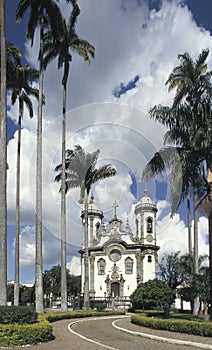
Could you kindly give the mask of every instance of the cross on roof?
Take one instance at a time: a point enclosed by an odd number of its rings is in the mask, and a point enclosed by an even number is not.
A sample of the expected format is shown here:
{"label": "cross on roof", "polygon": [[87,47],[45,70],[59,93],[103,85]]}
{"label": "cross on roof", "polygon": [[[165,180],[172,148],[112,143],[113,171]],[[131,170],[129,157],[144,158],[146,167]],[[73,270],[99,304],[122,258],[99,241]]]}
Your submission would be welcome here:
{"label": "cross on roof", "polygon": [[114,202],[112,207],[114,208],[114,218],[117,218],[116,211],[117,207],[119,207],[118,203],[116,201]]}

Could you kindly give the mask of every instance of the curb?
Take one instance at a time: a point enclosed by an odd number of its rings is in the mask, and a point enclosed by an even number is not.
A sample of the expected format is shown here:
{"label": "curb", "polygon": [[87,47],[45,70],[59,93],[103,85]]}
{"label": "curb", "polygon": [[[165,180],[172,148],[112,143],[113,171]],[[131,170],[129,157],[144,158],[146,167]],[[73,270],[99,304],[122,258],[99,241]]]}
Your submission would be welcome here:
{"label": "curb", "polygon": [[162,342],[166,342],[171,344],[184,345],[196,347],[204,349],[212,349],[212,345],[208,344],[199,343],[190,341],[174,339],[163,337],[158,336],[144,333],[135,331],[132,331],[122,327],[117,326],[116,323],[120,320],[116,320],[112,322],[113,327],[117,329],[118,330],[134,335],[147,338],[154,340],[160,341]]}

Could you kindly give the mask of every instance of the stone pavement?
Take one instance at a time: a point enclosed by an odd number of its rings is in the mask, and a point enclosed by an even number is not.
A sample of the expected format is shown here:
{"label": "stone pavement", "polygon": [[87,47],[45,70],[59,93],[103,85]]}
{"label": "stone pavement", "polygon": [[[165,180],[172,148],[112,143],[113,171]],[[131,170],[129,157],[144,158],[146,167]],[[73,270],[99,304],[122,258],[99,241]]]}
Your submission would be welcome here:
{"label": "stone pavement", "polygon": [[[27,350],[69,350],[74,349],[99,350],[104,348],[117,350],[118,349],[127,350],[136,349],[149,350],[157,348],[157,350],[183,350],[212,349],[212,338],[203,337],[166,331],[153,330],[131,324],[130,317],[118,319],[117,316],[114,320],[108,318],[104,320],[96,318],[89,321],[88,319],[80,319],[79,322],[72,327],[74,331],[85,337],[95,340],[94,344],[69,332],[68,325],[77,320],[64,320],[53,323],[55,340],[47,343],[38,344],[34,346],[27,346]],[[123,329],[127,330],[138,335],[138,332],[143,334],[143,336],[133,336],[125,331]],[[170,339],[174,342],[171,344],[166,342],[163,338]],[[112,326],[112,322],[114,322],[116,327],[123,328],[119,331]],[[12,349],[17,350],[24,349],[24,347],[16,347]],[[177,340],[181,340],[182,344],[176,344]],[[189,345],[187,341],[191,342],[189,347],[183,345]],[[154,340],[155,336],[161,339]],[[106,344],[105,346],[97,343]]]}

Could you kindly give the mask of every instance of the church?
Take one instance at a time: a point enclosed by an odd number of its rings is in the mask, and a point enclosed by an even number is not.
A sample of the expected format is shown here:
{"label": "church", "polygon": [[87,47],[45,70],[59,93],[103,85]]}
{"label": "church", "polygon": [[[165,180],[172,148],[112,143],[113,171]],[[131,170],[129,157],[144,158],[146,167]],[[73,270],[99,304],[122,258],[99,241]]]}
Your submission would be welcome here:
{"label": "church", "polygon": [[[160,247],[157,246],[156,223],[156,216],[157,210],[156,206],[148,195],[145,189],[144,195],[135,207],[135,222],[136,232],[132,232],[128,219],[123,228],[122,222],[117,215],[117,203],[113,203],[114,213],[114,217],[110,220],[106,230],[103,218],[104,216],[102,211],[98,209],[93,197],[91,198],[88,208],[88,236],[89,258],[89,288],[90,298],[96,299],[107,298],[128,299],[137,287],[139,283],[147,281],[156,277],[157,253]],[[82,210],[83,242],[81,251],[82,287],[83,294],[84,278],[84,212]]]}

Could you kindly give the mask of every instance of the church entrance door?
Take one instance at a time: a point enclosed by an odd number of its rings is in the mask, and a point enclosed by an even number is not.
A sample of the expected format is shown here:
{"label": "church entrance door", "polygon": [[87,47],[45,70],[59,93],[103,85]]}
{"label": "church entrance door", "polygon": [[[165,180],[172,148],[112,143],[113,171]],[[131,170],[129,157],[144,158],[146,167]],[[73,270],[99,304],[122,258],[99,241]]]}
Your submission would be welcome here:
{"label": "church entrance door", "polygon": [[115,282],[111,284],[111,295],[115,297],[120,296],[120,284],[117,282]]}

